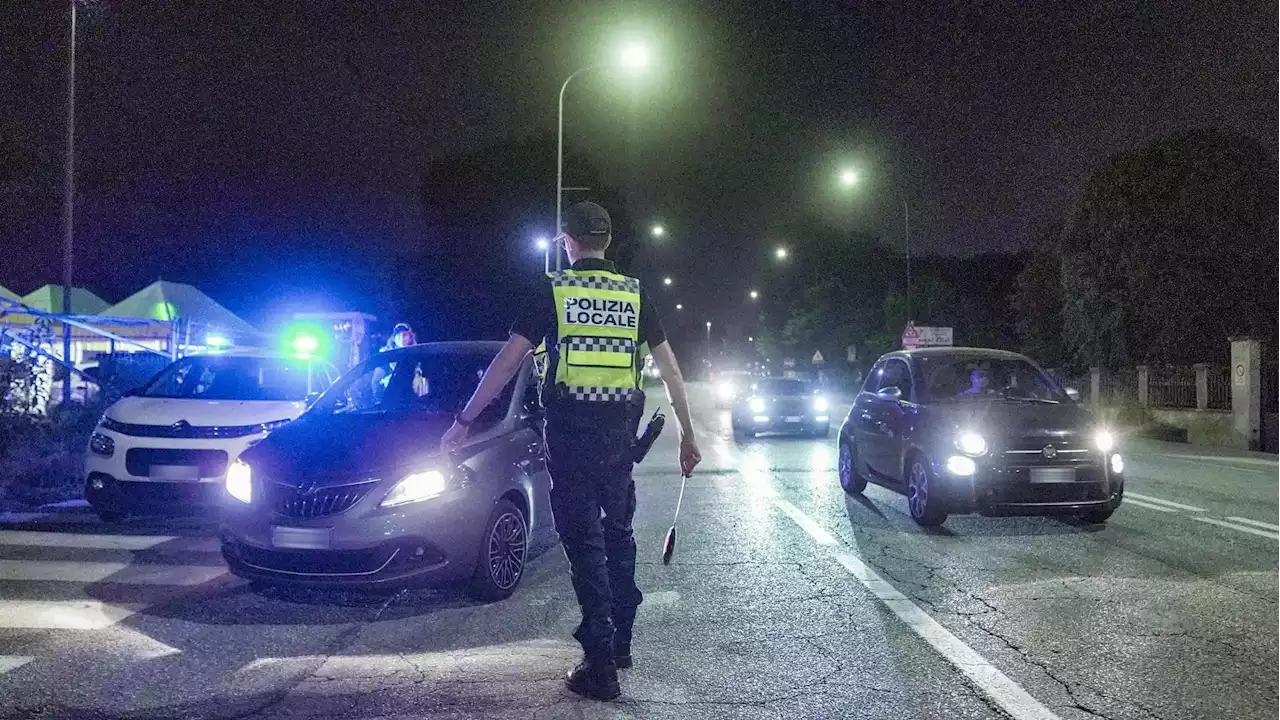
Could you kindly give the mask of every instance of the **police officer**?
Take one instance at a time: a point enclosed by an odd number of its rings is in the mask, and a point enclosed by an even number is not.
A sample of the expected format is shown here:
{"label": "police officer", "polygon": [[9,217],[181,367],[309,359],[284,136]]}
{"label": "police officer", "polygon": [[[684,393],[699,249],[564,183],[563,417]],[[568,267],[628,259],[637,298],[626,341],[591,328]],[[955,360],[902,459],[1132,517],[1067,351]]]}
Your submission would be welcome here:
{"label": "police officer", "polygon": [[529,310],[513,325],[509,340],[488,368],[475,393],[441,442],[446,450],[455,449],[484,408],[498,396],[539,340],[549,349],[542,382],[542,401],[546,411],[545,438],[552,483],[552,512],[571,570],[572,582],[583,616],[574,635],[584,649],[583,661],[569,673],[565,684],[576,694],[607,701],[620,695],[617,668],[631,666],[632,627],[643,595],[635,583],[636,547],[631,527],[636,505],[630,450],[643,411],[640,373],[646,345],[661,371],[680,432],[679,460],[682,472],[690,474],[701,458],[694,438],[684,383],[660,322],[636,279],[619,274],[604,254],[611,241],[611,221],[604,207],[585,201],[567,210],[562,239],[572,265],[568,271],[552,273],[544,295],[525,305]]}

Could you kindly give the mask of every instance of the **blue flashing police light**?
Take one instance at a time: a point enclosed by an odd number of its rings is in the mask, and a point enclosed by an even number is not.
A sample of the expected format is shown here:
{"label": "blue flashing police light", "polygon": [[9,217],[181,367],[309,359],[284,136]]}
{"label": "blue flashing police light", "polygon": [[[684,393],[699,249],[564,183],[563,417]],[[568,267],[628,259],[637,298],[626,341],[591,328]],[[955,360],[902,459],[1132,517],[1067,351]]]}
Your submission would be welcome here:
{"label": "blue flashing police light", "polygon": [[304,334],[294,337],[291,344],[291,349],[300,356],[308,357],[314,354],[319,348],[319,340],[313,335]]}

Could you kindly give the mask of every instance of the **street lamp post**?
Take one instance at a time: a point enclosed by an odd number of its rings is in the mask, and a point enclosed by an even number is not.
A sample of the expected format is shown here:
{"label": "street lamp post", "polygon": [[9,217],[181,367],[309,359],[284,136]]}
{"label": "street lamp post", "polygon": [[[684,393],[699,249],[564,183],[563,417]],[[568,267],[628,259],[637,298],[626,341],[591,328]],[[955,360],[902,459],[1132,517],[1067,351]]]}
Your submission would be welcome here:
{"label": "street lamp post", "polygon": [[[602,63],[581,68],[568,76],[563,83],[559,93],[558,106],[556,204],[556,217],[555,234],[558,238],[562,232],[562,211],[563,177],[564,101],[566,91],[571,81],[582,73],[606,67]],[[642,45],[630,44],[622,48],[621,64],[628,68],[639,69],[648,64],[648,52]],[[555,249],[557,272],[562,269],[561,253],[558,244]]]}
{"label": "street lamp post", "polygon": [[[912,318],[911,263],[910,242],[909,208],[905,196],[902,201],[904,226],[904,247],[906,270],[906,309],[909,322]],[[840,172],[839,181],[844,187],[851,188],[857,183],[858,175],[851,169],[846,169]]]}
{"label": "street lamp post", "polygon": [[[70,43],[68,77],[67,118],[67,145],[65,163],[63,265],[62,313],[68,316],[71,312],[71,290],[73,281],[74,201],[74,147],[75,125],[75,60],[77,13],[76,0],[70,0]],[[71,361],[71,326],[63,320],[63,361],[69,365]],[[71,372],[69,368],[62,386],[62,401],[66,406],[70,401],[71,384]]]}

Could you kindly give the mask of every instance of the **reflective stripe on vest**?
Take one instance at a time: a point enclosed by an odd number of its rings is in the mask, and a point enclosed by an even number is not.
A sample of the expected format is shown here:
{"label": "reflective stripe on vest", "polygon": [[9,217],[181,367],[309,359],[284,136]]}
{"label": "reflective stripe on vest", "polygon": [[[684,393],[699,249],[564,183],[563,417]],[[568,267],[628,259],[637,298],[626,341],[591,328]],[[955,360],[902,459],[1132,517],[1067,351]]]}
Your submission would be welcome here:
{"label": "reflective stripe on vest", "polygon": [[570,397],[579,400],[607,402],[625,400],[638,388],[637,357],[640,305],[639,280],[607,271],[570,271],[551,274],[556,305],[558,334],[555,375],[556,383],[566,386]]}

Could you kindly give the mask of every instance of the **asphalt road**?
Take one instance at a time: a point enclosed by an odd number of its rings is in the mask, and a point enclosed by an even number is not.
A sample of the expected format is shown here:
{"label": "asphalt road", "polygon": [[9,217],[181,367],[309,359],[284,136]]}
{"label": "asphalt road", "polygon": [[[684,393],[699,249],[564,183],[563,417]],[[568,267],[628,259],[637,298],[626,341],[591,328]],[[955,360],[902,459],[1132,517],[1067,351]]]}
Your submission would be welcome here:
{"label": "asphalt road", "polygon": [[559,550],[537,557],[516,596],[499,604],[479,605],[447,592],[418,591],[389,595],[270,591],[261,595],[225,573],[208,526],[192,521],[104,526],[77,506],[0,519],[0,717],[7,718],[749,718],[1275,718],[1277,714],[1277,466],[1272,458],[1136,443],[1126,446],[1129,480],[1127,501],[1104,528],[1042,518],[952,517],[941,530],[923,531],[907,517],[905,498],[874,487],[856,499],[845,496],[836,481],[834,441],[764,438],[738,444],[700,389],[694,389],[704,463],[688,485],[674,562],[663,567],[659,555],[679,488],[672,431],[637,472],[641,586],[647,594],[636,629],[636,668],[623,672],[624,698],[609,705],[580,700],[563,689],[560,678],[578,657],[571,634],[578,613]]}

